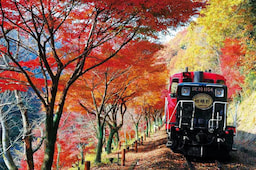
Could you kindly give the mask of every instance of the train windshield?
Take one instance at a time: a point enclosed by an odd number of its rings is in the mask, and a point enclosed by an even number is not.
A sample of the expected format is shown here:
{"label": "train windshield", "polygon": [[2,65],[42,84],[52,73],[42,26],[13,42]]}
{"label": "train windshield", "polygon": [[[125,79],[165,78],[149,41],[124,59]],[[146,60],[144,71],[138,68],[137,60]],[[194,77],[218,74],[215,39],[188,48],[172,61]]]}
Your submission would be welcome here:
{"label": "train windshield", "polygon": [[179,79],[174,79],[172,80],[171,89],[171,97],[176,97],[177,88],[179,81]]}
{"label": "train windshield", "polygon": [[220,84],[225,85],[225,81],[223,80],[217,80],[217,83]]}

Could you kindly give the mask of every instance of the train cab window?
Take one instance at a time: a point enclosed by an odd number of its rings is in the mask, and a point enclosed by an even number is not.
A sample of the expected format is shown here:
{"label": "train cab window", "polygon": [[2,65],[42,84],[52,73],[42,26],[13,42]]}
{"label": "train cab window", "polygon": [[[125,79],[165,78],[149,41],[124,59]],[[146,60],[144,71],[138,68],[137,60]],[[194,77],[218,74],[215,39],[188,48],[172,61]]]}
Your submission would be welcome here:
{"label": "train cab window", "polygon": [[179,79],[173,79],[171,85],[171,97],[176,97],[177,88],[179,81]]}
{"label": "train cab window", "polygon": [[225,85],[225,81],[223,80],[217,80],[217,84],[220,84]]}
{"label": "train cab window", "polygon": [[190,78],[183,78],[183,82],[192,82],[192,79]]}
{"label": "train cab window", "polygon": [[207,83],[214,83],[214,80],[212,79],[204,79],[204,82]]}

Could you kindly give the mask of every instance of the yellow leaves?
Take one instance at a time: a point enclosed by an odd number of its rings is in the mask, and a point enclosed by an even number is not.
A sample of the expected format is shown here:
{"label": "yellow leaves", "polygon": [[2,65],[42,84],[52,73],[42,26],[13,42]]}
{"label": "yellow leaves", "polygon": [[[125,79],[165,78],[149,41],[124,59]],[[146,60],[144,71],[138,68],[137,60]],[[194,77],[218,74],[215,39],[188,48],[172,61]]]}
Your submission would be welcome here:
{"label": "yellow leaves", "polygon": [[240,11],[240,6],[243,1],[241,0],[225,0],[221,1],[217,0],[211,0],[206,8],[202,10],[201,15],[204,17],[199,17],[197,21],[198,25],[203,26],[203,27],[202,31],[206,33],[207,33],[207,41],[208,41],[210,45],[214,45],[223,46],[222,42],[223,42],[226,36],[236,34],[238,33],[236,29],[237,27],[237,23],[241,21],[241,17],[238,15],[239,9]]}
{"label": "yellow leaves", "polygon": [[[255,115],[256,109],[256,104],[255,106],[256,100],[256,92],[255,92],[245,100],[240,103],[238,109],[238,130],[243,131],[249,132],[252,133],[256,133],[255,131],[256,121],[256,113]],[[231,106],[231,108],[230,113],[231,111],[234,115],[235,114],[236,104],[237,103],[233,103]]]}
{"label": "yellow leaves", "polygon": [[[171,44],[169,48],[176,50],[176,54],[172,56],[170,63],[171,69],[175,71],[182,70],[188,66],[190,71],[198,70],[205,70],[212,69],[213,71],[218,73],[220,71],[219,66],[220,62],[219,58],[221,54],[220,51],[224,41],[228,36],[241,37],[243,33],[240,30],[244,29],[239,24],[244,22],[244,16],[239,14],[242,8],[240,7],[243,0],[225,0],[221,1],[217,0],[211,0],[206,8],[201,11],[201,16],[194,22],[188,28],[188,32],[185,34],[180,34],[184,36],[182,37],[178,34],[175,39],[170,41],[172,43],[179,44],[175,46]],[[184,49],[181,47],[185,47]]]}
{"label": "yellow leaves", "polygon": [[[178,36],[174,39],[170,41],[170,43],[175,42],[179,44],[175,46],[166,47],[168,48],[172,48],[177,51],[176,55],[175,55],[171,58],[170,65],[171,74],[179,72],[184,71],[185,67],[189,67],[189,71],[207,70],[211,68],[213,70],[219,70],[218,68],[218,64],[215,56],[216,54],[215,50],[209,46],[206,39],[207,35],[203,32],[202,31],[203,28],[193,24],[192,26],[188,27],[188,30],[186,34],[179,33]],[[183,37],[179,38],[181,36],[179,34],[183,34]],[[178,39],[179,41],[175,40]]]}

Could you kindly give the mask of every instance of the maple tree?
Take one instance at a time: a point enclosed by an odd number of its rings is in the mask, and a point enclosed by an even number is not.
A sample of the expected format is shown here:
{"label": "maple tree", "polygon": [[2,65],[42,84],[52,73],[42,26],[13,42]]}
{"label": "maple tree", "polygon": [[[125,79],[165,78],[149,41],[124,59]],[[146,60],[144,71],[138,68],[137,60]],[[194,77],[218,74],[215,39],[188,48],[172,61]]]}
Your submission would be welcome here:
{"label": "maple tree", "polygon": [[161,125],[162,123],[163,107],[164,109],[163,104],[164,104],[161,100],[161,108],[154,108],[153,111],[152,115],[155,127],[157,127]]}
{"label": "maple tree", "polygon": [[[59,124],[63,111],[66,97],[71,86],[76,80],[87,72],[104,63],[113,57],[128,43],[138,35],[137,38],[145,36],[151,36],[155,38],[154,31],[159,31],[165,29],[169,26],[176,26],[177,24],[187,22],[191,15],[195,14],[202,3],[188,0],[178,1],[171,0],[158,2],[153,0],[149,1],[139,0],[140,1],[107,0],[98,1],[84,0],[80,1],[70,0],[59,1],[53,0],[22,0],[20,1],[0,1],[0,8],[1,12],[0,19],[0,35],[2,43],[0,50],[2,63],[1,68],[1,88],[10,88],[24,90],[28,87],[32,88],[40,100],[46,113],[45,129],[45,151],[43,169],[49,169],[52,165]],[[112,51],[111,55],[105,56],[101,55],[103,52],[101,47],[107,44]],[[64,75],[69,77],[63,84],[59,83]]]}
{"label": "maple tree", "polygon": [[[139,124],[141,124],[142,123],[137,120],[139,120],[143,117],[147,119],[147,124],[146,122],[147,133],[148,135],[148,131],[150,124],[151,114],[149,114],[148,110],[149,108],[156,109],[161,109],[163,102],[163,98],[162,93],[166,86],[167,75],[168,76],[165,62],[163,62],[162,57],[157,57],[160,55],[156,55],[158,51],[155,51],[153,56],[150,57],[152,58],[146,58],[146,62],[145,60],[142,61],[143,65],[138,68],[136,83],[135,82],[136,88],[136,94],[132,100],[129,104],[129,107],[134,109],[136,113],[133,117],[132,119],[135,126],[136,138],[138,138],[138,132]],[[154,52],[154,49],[150,49],[153,50]]]}
{"label": "maple tree", "polygon": [[[153,66],[156,61],[154,55],[160,47],[156,44],[147,41],[143,41],[136,43],[133,41],[123,49],[119,53],[116,58],[90,72],[84,77],[76,82],[71,90],[71,95],[70,100],[76,99],[77,97],[80,99],[79,103],[86,112],[96,116],[98,142],[96,162],[101,162],[101,156],[100,158],[102,148],[103,132],[106,123],[109,127],[110,131],[108,136],[107,147],[107,153],[111,153],[111,145],[113,140],[113,136],[116,134],[118,139],[119,130],[121,129],[124,123],[124,116],[127,106],[127,101],[132,99],[145,91],[151,91],[144,86],[145,80],[148,81],[148,77],[143,76],[151,73],[148,72],[153,72],[156,70],[161,71],[164,69],[158,70],[159,66]],[[157,80],[160,78],[154,77],[154,81],[159,83],[163,82]],[[77,111],[79,110],[76,104],[72,105]],[[110,52],[107,48],[105,54]],[[137,56],[132,58],[126,56]],[[81,89],[85,89],[82,92]],[[137,85],[140,84],[140,87]]]}
{"label": "maple tree", "polygon": [[[230,97],[240,91],[243,83],[244,83],[245,76],[240,73],[239,68],[241,66],[242,62],[242,58],[244,57],[245,53],[240,43],[240,41],[233,39],[226,39],[224,43],[225,43],[224,47],[222,49],[221,62],[221,66],[223,74],[225,77],[227,81],[227,84],[229,88],[229,97]],[[229,59],[232,58],[232,60]]]}
{"label": "maple tree", "polygon": [[135,131],[136,139],[140,138],[139,137],[139,125],[143,116],[143,114],[140,114],[136,113],[138,114],[134,113],[136,114],[129,113],[130,116],[133,124],[135,127]]}
{"label": "maple tree", "polygon": [[[137,84],[137,88],[140,92],[133,100],[131,106],[136,108],[136,113],[141,114],[142,114],[146,122],[146,133],[148,137],[148,135],[151,128],[151,122],[153,111],[154,109],[159,110],[164,107],[164,97],[163,93],[165,88],[166,88],[166,82],[168,74],[167,73],[166,65],[161,63],[160,61],[157,62],[157,57],[153,63],[159,63],[151,65],[148,70],[144,72],[143,76],[141,76],[138,83]],[[138,125],[135,120],[134,123],[136,131],[136,134],[138,134]]]}
{"label": "maple tree", "polygon": [[[82,79],[85,83],[80,83],[78,79],[78,86],[86,88],[88,92],[84,92],[83,97],[79,103],[89,114],[93,114],[96,118],[97,128],[97,136],[98,140],[96,157],[95,162],[101,162],[101,156],[103,144],[103,133],[106,122],[109,125],[110,129],[109,141],[107,146],[108,152],[111,152],[110,148],[112,143],[113,135],[118,132],[118,130],[122,127],[123,123],[123,117],[126,110],[126,106],[125,103],[127,99],[130,95],[126,93],[127,86],[128,86],[130,82],[129,78],[128,81],[125,75],[121,80],[120,78],[127,70],[123,71],[118,70],[110,71],[110,68],[106,68],[106,70],[101,72],[102,71],[94,69],[93,75],[91,75],[95,77],[88,80]],[[119,125],[117,123],[117,114],[120,113],[121,121]],[[87,93],[91,94],[91,99],[90,96],[85,96],[89,94]],[[117,83],[113,83],[114,80]],[[80,93],[79,97],[80,96],[82,97]]]}
{"label": "maple tree", "polygon": [[[129,86],[132,82],[132,80],[127,81],[129,82],[123,83],[123,85],[119,91],[120,94],[117,94],[114,101],[110,102],[112,103],[108,106],[112,108],[110,113],[107,118],[107,123],[110,129],[110,133],[108,137],[107,146],[106,148],[107,152],[107,153],[111,153],[112,147],[113,137],[116,133],[117,141],[119,141],[119,131],[122,127],[124,123],[124,116],[126,112],[127,108],[127,101],[135,94],[133,93],[130,94],[130,93],[126,91]],[[120,86],[120,83],[117,85]]]}
{"label": "maple tree", "polygon": [[[110,130],[106,149],[109,154],[111,151],[111,147],[114,135],[117,134],[123,125],[124,121],[124,115],[127,109],[126,102],[134,95],[134,91],[129,89],[135,78],[135,75],[132,75],[133,68],[132,70],[129,59],[124,60],[121,56],[119,56],[106,64],[112,67],[99,67],[90,73],[92,77],[88,79],[88,75],[77,82],[72,90],[72,96],[70,99],[79,97],[81,101],[77,101],[84,110],[90,114],[92,114],[96,116],[98,142],[96,158],[96,162],[101,162],[101,155],[103,144],[103,132],[106,124],[109,126]],[[76,93],[77,89],[86,89],[82,92]]]}
{"label": "maple tree", "polygon": [[152,125],[151,127],[152,124],[152,114],[151,110],[152,112],[152,107],[148,105],[143,105],[142,108],[142,113],[144,116],[145,121],[146,125],[146,136],[148,137],[152,131],[151,132],[152,128],[151,129]]}

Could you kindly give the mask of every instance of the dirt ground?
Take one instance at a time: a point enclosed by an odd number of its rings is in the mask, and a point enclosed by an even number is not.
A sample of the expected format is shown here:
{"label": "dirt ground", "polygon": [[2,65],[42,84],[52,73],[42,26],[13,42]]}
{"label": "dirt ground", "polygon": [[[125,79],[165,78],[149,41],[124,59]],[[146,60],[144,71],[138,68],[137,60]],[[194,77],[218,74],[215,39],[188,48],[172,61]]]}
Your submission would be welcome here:
{"label": "dirt ground", "polygon": [[[117,159],[111,164],[107,164],[99,166],[92,167],[93,170],[99,169],[104,170],[110,169],[111,170],[120,170],[118,169],[127,170],[144,170],[152,169],[150,170],[169,169],[190,169],[187,163],[186,159],[182,154],[174,153],[169,149],[165,146],[167,138],[167,135],[165,131],[164,127],[163,127],[149,138],[146,138],[146,142],[144,139],[143,145],[138,145],[138,152],[135,152],[134,147],[127,152],[125,156],[125,166],[121,166],[121,160],[117,164]],[[221,162],[221,167],[218,167],[214,161],[208,160],[209,161],[195,160],[193,161],[194,169],[228,169],[235,170],[240,169],[251,170],[256,169],[256,158],[249,151],[239,150],[231,153],[231,159],[227,161]],[[107,157],[117,158],[118,154],[116,153],[112,153]],[[118,155],[121,157],[121,154]]]}

